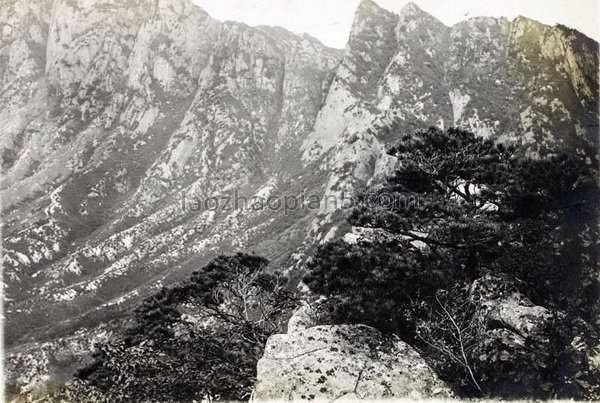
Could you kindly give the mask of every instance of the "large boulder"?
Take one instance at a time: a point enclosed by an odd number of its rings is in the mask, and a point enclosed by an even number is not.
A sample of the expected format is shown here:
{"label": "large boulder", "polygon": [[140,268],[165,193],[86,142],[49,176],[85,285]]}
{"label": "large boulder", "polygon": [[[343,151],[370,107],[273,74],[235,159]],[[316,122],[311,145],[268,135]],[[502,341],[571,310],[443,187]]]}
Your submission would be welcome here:
{"label": "large boulder", "polygon": [[258,363],[258,371],[254,394],[254,400],[319,400],[332,401],[343,398],[348,399],[415,398],[443,398],[452,396],[451,390],[442,382],[414,349],[396,337],[385,337],[376,329],[363,325],[322,325],[308,328],[290,333],[271,336],[266,345],[264,356]]}

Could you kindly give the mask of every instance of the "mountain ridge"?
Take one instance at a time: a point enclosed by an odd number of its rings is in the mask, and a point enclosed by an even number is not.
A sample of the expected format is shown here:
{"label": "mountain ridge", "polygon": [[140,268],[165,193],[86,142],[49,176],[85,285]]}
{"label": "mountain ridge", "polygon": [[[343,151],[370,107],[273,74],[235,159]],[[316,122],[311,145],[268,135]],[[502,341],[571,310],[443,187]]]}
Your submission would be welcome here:
{"label": "mountain ridge", "polygon": [[[46,362],[49,374],[60,340],[76,333],[91,341],[94,327],[118,322],[142,298],[162,286],[178,281],[217,254],[251,249],[270,258],[274,267],[287,271],[292,279],[301,276],[305,255],[317,244],[346,232],[338,205],[291,211],[190,211],[182,208],[182,197],[230,196],[237,190],[241,196],[314,194],[336,200],[392,173],[396,162],[385,152],[397,139],[377,129],[395,122],[405,134],[432,125],[461,127],[500,141],[514,142],[532,156],[561,151],[579,153],[597,164],[598,43],[571,31],[528,22],[476,17],[448,28],[413,4],[397,15],[368,0],[360,2],[346,49],[339,51],[277,27],[253,27],[233,22],[218,22],[188,0],[80,1],[15,2],[0,11],[2,39],[0,50],[0,115],[3,176],[0,187],[3,203],[3,230],[9,380],[20,385],[38,385],[27,374],[35,370],[32,362]],[[35,350],[23,347],[46,342]]]}

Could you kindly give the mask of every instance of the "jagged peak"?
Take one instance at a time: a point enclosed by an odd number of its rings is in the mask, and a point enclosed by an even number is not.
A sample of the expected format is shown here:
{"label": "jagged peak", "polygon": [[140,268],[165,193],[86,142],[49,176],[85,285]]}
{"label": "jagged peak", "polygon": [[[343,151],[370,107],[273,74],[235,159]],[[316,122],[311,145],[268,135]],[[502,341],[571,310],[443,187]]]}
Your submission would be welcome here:
{"label": "jagged peak", "polygon": [[546,26],[546,24],[544,24],[538,21],[528,17],[522,15],[518,15],[513,21],[514,24],[522,24],[531,25],[542,26]]}
{"label": "jagged peak", "polygon": [[381,7],[375,2],[372,0],[361,0],[355,13],[350,35],[350,41],[362,32],[372,30],[375,26],[392,28],[396,25],[397,19],[397,15]]}
{"label": "jagged peak", "polygon": [[[562,32],[564,35],[575,37],[584,40],[590,44],[590,46],[594,46],[597,48],[599,44],[597,40],[589,36],[585,33],[580,31],[572,27],[563,24],[557,23],[552,28],[553,30]],[[594,53],[598,53],[596,50]]]}
{"label": "jagged peak", "polygon": [[403,6],[400,12],[401,16],[403,14],[425,12],[413,2],[410,2]]}
{"label": "jagged peak", "polygon": [[401,22],[405,23],[412,20],[425,20],[436,25],[444,25],[441,21],[429,13],[425,11],[413,2],[408,2],[400,11],[399,16]]}
{"label": "jagged peak", "polygon": [[357,13],[361,11],[369,11],[384,12],[388,12],[388,11],[378,5],[375,1],[371,0],[361,0],[357,8]]}
{"label": "jagged peak", "polygon": [[551,27],[535,20],[519,15],[511,23],[511,37],[514,41],[514,39],[522,37],[525,33],[530,32],[536,32],[538,36],[543,34],[542,33],[550,29]]}
{"label": "jagged peak", "polygon": [[354,23],[363,20],[367,18],[378,17],[387,17],[394,16],[394,13],[391,12],[378,5],[375,1],[371,0],[361,0],[355,12],[354,19]]}

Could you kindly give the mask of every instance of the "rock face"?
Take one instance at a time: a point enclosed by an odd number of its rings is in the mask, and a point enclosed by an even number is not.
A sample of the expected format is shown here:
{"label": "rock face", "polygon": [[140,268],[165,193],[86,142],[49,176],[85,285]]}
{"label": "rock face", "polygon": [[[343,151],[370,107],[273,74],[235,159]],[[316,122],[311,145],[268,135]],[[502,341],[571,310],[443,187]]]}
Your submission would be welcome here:
{"label": "rock face", "polygon": [[552,316],[551,312],[546,308],[534,305],[518,295],[514,295],[497,302],[497,305],[491,309],[488,320],[514,332],[524,338],[532,334],[540,333],[545,325],[547,325]]}
{"label": "rock face", "polygon": [[533,157],[563,150],[577,153],[597,162],[598,144],[598,43],[564,26],[549,27],[532,20],[520,17],[514,20],[478,17],[448,27],[411,3],[404,7],[399,15],[386,11],[370,0],[365,0],[359,5],[346,50],[315,123],[314,128],[302,146],[304,161],[318,161],[333,173],[328,177],[327,194],[339,197],[342,189],[350,188],[390,170],[390,159],[383,151],[396,139],[372,128],[386,125],[395,120],[401,133],[410,133],[418,129],[431,126],[466,128],[484,137],[516,144]]}
{"label": "rock face", "polygon": [[445,398],[453,396],[451,391],[433,372],[414,349],[396,338],[385,339],[376,329],[362,325],[338,325],[336,326],[316,326],[291,333],[271,336],[268,340],[263,358],[258,363],[258,378],[254,393],[254,400],[320,400],[331,401],[342,399],[425,398]]}
{"label": "rock face", "polygon": [[312,306],[306,302],[304,302],[293,314],[288,321],[287,330],[288,333],[291,333],[304,330],[310,327],[316,326],[318,321],[318,316],[316,309]]}
{"label": "rock face", "polygon": [[[280,214],[267,209],[253,210],[247,204],[233,209],[234,198],[266,197],[287,190],[292,194],[321,192],[319,174],[304,176],[298,148],[312,126],[341,52],[327,48],[311,37],[294,35],[282,29],[218,22],[187,0],[157,0],[21,1],[4,2],[0,10],[0,131],[3,174],[0,189],[2,200],[4,286],[6,291],[6,336],[9,382],[21,383],[20,379],[46,379],[57,374],[50,365],[21,366],[21,346],[57,341],[80,330],[96,328],[100,323],[117,323],[122,314],[163,284],[181,280],[216,255],[237,250],[254,250],[270,257],[281,256],[281,264],[295,264],[288,257],[305,242],[314,211]],[[210,210],[194,202],[211,196],[220,199],[218,209]],[[58,363],[62,374],[71,375],[76,361]],[[38,350],[37,359],[46,362],[47,352]]]}
{"label": "rock face", "polygon": [[485,324],[482,328],[486,334],[481,334],[481,339],[491,343],[495,340],[501,340],[510,347],[523,347],[528,339],[534,339],[549,343],[547,328],[551,323],[554,313],[548,309],[534,304],[517,291],[509,280],[488,275],[475,281],[471,288],[471,297],[478,310],[478,315]]}
{"label": "rock face", "polygon": [[[296,276],[308,249],[334,236],[344,215],[335,213],[341,204],[321,203],[321,209],[299,208],[289,211],[233,206],[234,199],[304,194],[337,199],[343,192],[379,178],[392,170],[394,162],[384,151],[398,138],[374,129],[397,118],[404,133],[431,125],[460,126],[489,137],[515,142],[534,155],[566,149],[595,159],[598,142],[598,43],[563,26],[550,27],[522,18],[514,19],[473,18],[449,28],[410,3],[397,15],[382,9],[370,0],[361,1],[345,51],[327,48],[308,35],[296,35],[282,29],[217,21],[187,0],[7,0],[0,8],[0,132],[3,257],[8,383],[54,376],[51,364],[46,374],[31,374],[14,358],[23,346],[57,342],[105,323],[116,327],[126,312],[157,288],[182,279],[216,255],[241,250],[258,252]],[[216,210],[197,202],[210,197],[222,200]],[[61,373],[70,374],[73,363],[60,362]]]}

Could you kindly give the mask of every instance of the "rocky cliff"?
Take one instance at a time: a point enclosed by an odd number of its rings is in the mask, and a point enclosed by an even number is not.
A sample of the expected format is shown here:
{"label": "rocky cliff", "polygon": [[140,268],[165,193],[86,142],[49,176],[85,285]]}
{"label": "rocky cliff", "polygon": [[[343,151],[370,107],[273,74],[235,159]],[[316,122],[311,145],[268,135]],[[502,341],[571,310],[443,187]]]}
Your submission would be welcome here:
{"label": "rocky cliff", "polygon": [[396,121],[401,131],[409,133],[421,128],[432,126],[465,128],[485,137],[515,144],[534,157],[562,151],[577,153],[597,163],[598,127],[598,43],[564,26],[550,27],[522,17],[513,20],[479,17],[448,27],[409,2],[398,16],[380,8],[374,2],[366,0],[360,4],[347,46],[346,53],[339,66],[323,107],[320,111],[313,130],[302,145],[304,161],[322,161],[321,166],[332,171],[328,190],[332,195],[358,180],[363,181],[388,171],[390,162],[383,152],[394,139],[372,129]]}
{"label": "rocky cliff", "polygon": [[20,385],[27,379],[46,381],[56,375],[56,345],[100,326],[114,326],[139,300],[163,285],[182,279],[213,256],[238,250],[257,251],[294,276],[301,266],[304,252],[316,243],[342,234],[340,204],[322,203],[320,208],[272,209],[234,208],[198,209],[196,199],[311,194],[335,198],[389,172],[394,166],[384,150],[397,139],[376,129],[395,120],[406,133],[432,125],[465,127],[483,136],[517,144],[534,156],[560,151],[576,152],[597,164],[598,128],[598,43],[564,26],[549,27],[527,19],[473,18],[449,28],[411,3],[395,15],[366,0],[358,8],[345,51],[327,48],[311,37],[271,27],[249,27],[240,23],[217,21],[186,0],[10,0],[0,5],[0,143],[3,173],[0,188],[2,200],[4,285],[9,382]]}

